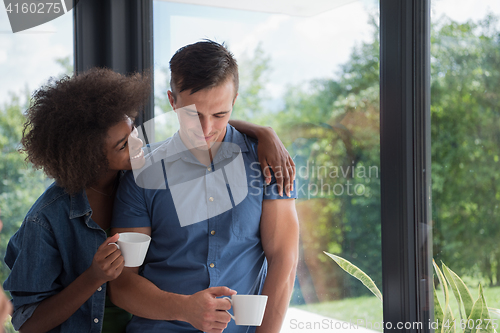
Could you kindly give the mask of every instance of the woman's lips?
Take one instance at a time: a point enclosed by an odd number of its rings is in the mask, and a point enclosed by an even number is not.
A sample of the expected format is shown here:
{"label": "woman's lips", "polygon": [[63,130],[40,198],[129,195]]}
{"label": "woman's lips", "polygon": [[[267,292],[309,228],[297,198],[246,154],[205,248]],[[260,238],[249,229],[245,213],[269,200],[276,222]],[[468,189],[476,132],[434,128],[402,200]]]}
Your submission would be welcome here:
{"label": "woman's lips", "polygon": [[143,150],[141,148],[138,153],[131,157],[129,158],[132,160],[137,159],[143,156],[144,154]]}

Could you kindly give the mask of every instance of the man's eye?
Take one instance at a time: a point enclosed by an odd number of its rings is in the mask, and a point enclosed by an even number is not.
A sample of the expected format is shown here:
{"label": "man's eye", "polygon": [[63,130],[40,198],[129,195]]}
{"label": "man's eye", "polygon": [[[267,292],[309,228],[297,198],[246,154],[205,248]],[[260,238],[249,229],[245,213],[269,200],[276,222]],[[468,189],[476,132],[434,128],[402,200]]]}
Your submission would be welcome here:
{"label": "man's eye", "polygon": [[225,117],[225,113],[224,115],[215,115],[216,118],[224,118]]}
{"label": "man's eye", "polygon": [[128,143],[128,141],[126,141],[122,147],[119,149],[121,150],[125,149]]}

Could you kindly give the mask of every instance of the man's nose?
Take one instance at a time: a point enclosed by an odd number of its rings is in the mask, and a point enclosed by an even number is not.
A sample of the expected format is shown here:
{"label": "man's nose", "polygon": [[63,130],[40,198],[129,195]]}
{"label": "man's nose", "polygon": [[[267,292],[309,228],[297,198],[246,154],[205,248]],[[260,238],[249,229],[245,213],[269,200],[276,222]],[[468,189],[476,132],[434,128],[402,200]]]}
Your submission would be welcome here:
{"label": "man's nose", "polygon": [[211,133],[212,129],[212,122],[209,117],[200,117],[200,122],[204,136],[207,137]]}

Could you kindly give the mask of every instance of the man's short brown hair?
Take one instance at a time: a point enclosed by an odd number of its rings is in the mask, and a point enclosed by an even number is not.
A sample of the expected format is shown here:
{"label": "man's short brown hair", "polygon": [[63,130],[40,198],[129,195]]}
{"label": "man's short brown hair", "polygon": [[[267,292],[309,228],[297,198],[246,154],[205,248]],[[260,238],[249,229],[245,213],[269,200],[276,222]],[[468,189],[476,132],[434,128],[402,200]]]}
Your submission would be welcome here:
{"label": "man's short brown hair", "polygon": [[232,77],[235,88],[235,94],[237,93],[239,84],[238,69],[237,63],[232,53],[228,51],[224,44],[220,44],[210,40],[205,40],[185,46],[179,49],[170,60],[171,79],[170,84],[175,100],[175,94],[183,91],[190,90],[192,94],[204,89],[209,89],[219,86]]}

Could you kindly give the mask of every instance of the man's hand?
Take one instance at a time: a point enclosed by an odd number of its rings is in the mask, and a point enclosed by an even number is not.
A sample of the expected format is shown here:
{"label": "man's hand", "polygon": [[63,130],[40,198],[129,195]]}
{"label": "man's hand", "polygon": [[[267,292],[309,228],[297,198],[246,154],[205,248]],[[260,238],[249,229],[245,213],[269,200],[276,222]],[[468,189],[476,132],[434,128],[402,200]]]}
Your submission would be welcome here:
{"label": "man's hand", "polygon": [[268,185],[271,180],[271,173],[269,168],[273,169],[280,195],[283,196],[283,186],[288,197],[290,195],[290,191],[293,190],[293,182],[295,178],[296,171],[295,164],[285,147],[273,129],[269,127],[261,128],[257,135],[258,143],[258,158],[267,183]]}
{"label": "man's hand", "polygon": [[220,286],[222,287],[214,287],[206,289],[192,295],[188,296],[187,306],[185,314],[186,316],[185,321],[189,322],[194,327],[204,332],[211,333],[221,333],[226,328],[228,323],[231,319],[230,315],[225,311],[231,309],[231,304],[227,299],[216,298],[222,296],[230,296],[236,294],[236,291],[232,290],[227,287]]}

